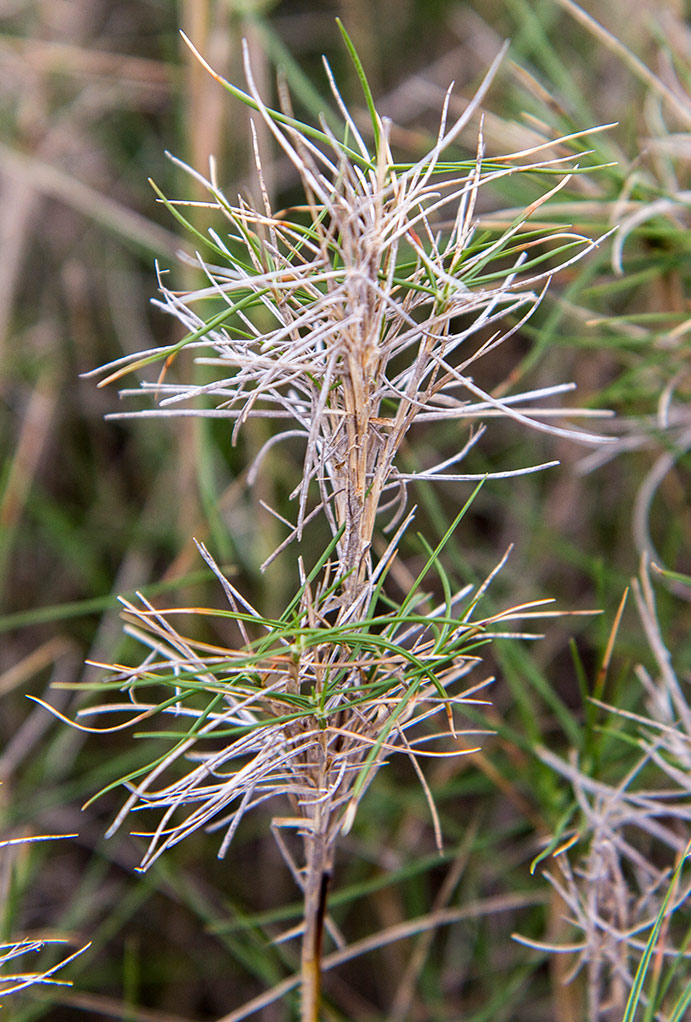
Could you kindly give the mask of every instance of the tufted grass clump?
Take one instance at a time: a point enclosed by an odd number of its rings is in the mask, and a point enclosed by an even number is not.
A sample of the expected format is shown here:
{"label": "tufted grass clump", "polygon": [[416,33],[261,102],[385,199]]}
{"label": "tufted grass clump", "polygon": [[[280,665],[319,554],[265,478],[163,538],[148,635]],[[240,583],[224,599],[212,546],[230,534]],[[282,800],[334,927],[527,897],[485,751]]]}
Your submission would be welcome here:
{"label": "tufted grass clump", "polygon": [[[451,88],[445,98],[435,144],[416,162],[400,162],[393,152],[391,123],[377,113],[362,66],[347,33],[340,29],[362,85],[370,119],[366,132],[346,107],[328,65],[326,70],[341,129],[325,118],[316,126],[297,120],[284,87],[276,110],[261,97],[245,52],[246,93],[211,72],[223,87],[254,111],[252,130],[258,199],[225,196],[211,163],[208,176],[188,168],[206,200],[160,199],[194,239],[197,252],[187,257],[201,280],[195,287],[175,291],[161,272],[159,306],[184,326],[181,341],[127,356],[104,367],[100,386],[137,372],[141,386],[122,395],[142,395],[156,405],[118,416],[211,417],[228,424],[228,441],[235,443],[250,420],[264,420],[272,429],[248,469],[250,485],[259,477],[268,451],[283,443],[300,444],[303,462],[286,508],[269,508],[286,533],[262,568],[300,544],[294,560],[295,593],[280,613],[269,617],[228,579],[204,544],[198,549],[226,596],[227,608],[155,607],[146,599],[123,601],[127,631],[146,649],[140,665],[110,664],[102,686],[126,697],[80,711],[80,718],[117,712],[126,717],[111,730],[142,724],[165,748],[155,760],[120,779],[129,793],[109,832],[129,821],[146,840],[141,870],[198,829],[220,832],[219,855],[224,856],[246,813],[270,802],[277,843],[303,897],[303,922],[284,937],[301,937],[301,1009],[303,1022],[319,1019],[324,941],[343,947],[345,939],[327,911],[336,846],[354,825],[359,805],[379,769],[397,752],[409,758],[425,792],[440,848],[442,829],[423,767],[426,758],[472,754],[483,729],[463,721],[464,711],[485,700],[484,647],[495,638],[532,638],[531,619],[556,613],[540,599],[499,611],[484,609],[483,599],[506,555],[480,586],[454,582],[444,565],[445,546],[461,533],[464,514],[488,474],[472,470],[473,453],[491,420],[591,446],[606,440],[571,423],[554,400],[573,388],[567,381],[524,392],[494,391],[480,382],[483,370],[535,313],[553,277],[586,256],[602,240],[530,219],[580,171],[575,147],[586,131],[543,142],[521,152],[487,157],[480,119],[475,158],[461,161],[448,154],[476,115],[505,54],[502,49],[462,115],[450,121]],[[399,546],[415,516],[410,494],[418,483],[467,484],[469,498],[446,533],[435,542],[420,536],[423,560],[404,591],[393,579]],[[498,232],[480,229],[479,202],[483,189],[518,174],[544,181],[543,194]],[[302,197],[290,208],[274,209],[260,151],[258,126],[270,135],[299,178]],[[413,471],[400,457],[414,425],[430,429],[451,422],[458,431],[457,452]],[[199,623],[221,618],[237,641],[222,645],[200,638]],[[540,461],[493,472],[495,478],[528,475],[557,463]],[[310,559],[304,551],[324,531],[330,538]],[[215,222],[206,232],[197,225],[204,209]],[[590,413],[569,408],[568,418]]]}

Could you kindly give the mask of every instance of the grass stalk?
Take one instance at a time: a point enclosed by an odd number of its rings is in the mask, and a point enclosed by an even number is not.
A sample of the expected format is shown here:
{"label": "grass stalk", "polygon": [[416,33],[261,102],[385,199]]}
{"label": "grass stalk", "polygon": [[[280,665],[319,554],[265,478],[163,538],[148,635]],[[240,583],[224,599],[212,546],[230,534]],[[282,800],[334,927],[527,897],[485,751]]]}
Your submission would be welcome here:
{"label": "grass stalk", "polygon": [[[203,547],[201,552],[224,589],[242,643],[235,648],[212,647],[180,632],[171,617],[209,615],[205,608],[162,610],[126,603],[130,633],[150,649],[140,669],[115,665],[112,683],[127,690],[136,721],[172,714],[184,727],[169,733],[170,751],[127,780],[131,793],[110,831],[114,832],[133,809],[161,811],[142,864],[143,870],[199,826],[224,827],[223,855],[249,808],[282,795],[292,804],[293,816],[275,822],[302,837],[302,863],[294,863],[283,839],[278,844],[302,891],[301,1012],[302,1022],[318,1022],[328,894],[338,837],[351,829],[359,803],[381,765],[398,749],[411,758],[424,787],[441,841],[436,808],[418,761],[443,730],[425,735],[425,722],[447,719],[449,747],[437,755],[462,756],[454,713],[484,688],[484,681],[453,692],[479,661],[476,651],[511,619],[526,620],[543,613],[539,601],[476,620],[475,613],[498,567],[479,588],[454,590],[440,559],[472,497],[434,550],[424,541],[428,560],[402,601],[395,601],[386,579],[412,515],[406,508],[409,486],[420,481],[482,481],[484,474],[460,473],[457,466],[481,438],[474,418],[484,410],[542,432],[598,446],[601,436],[553,421],[553,409],[540,412],[539,399],[561,391],[559,384],[536,394],[492,394],[476,383],[469,370],[508,339],[517,327],[533,315],[553,275],[591,251],[595,242],[570,230],[534,229],[529,220],[568,181],[569,158],[541,158],[541,148],[487,160],[481,131],[475,161],[455,162],[445,154],[477,110],[504,56],[500,51],[470,105],[452,122],[447,93],[436,142],[423,158],[406,165],[392,155],[390,124],[378,114],[355,47],[339,25],[366,97],[373,142],[365,141],[328,70],[333,97],[343,125],[340,139],[326,124],[316,130],[294,118],[284,93],[280,112],[265,104],[245,49],[246,93],[212,75],[253,110],[303,182],[304,204],[274,213],[259,148],[253,147],[262,206],[229,202],[214,176],[191,172],[227,225],[227,236],[210,229],[208,241],[217,266],[198,254],[195,263],[209,284],[181,294],[162,285],[160,307],[183,322],[188,335],[174,346],[127,357],[103,368],[109,381],[161,361],[165,368],[153,385],[142,383],[166,412],[209,401],[232,425],[233,441],[252,416],[278,418],[280,431],[264,446],[298,435],[305,445],[301,480],[292,492],[298,508],[287,539],[302,542],[316,513],[331,531],[332,541],[310,569],[297,560],[300,588],[278,620],[267,620],[237,591]],[[480,234],[474,221],[478,193],[488,182],[518,174],[551,174],[554,169],[563,179],[495,234]],[[467,431],[467,442],[453,458],[410,474],[397,468],[396,457],[414,421],[453,420]],[[180,354],[189,353],[213,372],[212,382],[168,383],[167,373]],[[390,539],[377,559],[372,552],[381,517],[388,506]],[[168,689],[169,697],[158,702],[139,695],[156,683]],[[186,201],[163,199],[184,223]],[[498,473],[510,477],[546,467],[538,464]],[[426,587],[435,579],[443,601],[435,605]],[[220,750],[200,751],[206,739],[221,740]],[[200,764],[179,775],[184,757]],[[530,257],[537,244],[546,250],[538,260]],[[114,709],[106,705],[83,711],[92,714]],[[198,242],[208,240],[194,225]]]}

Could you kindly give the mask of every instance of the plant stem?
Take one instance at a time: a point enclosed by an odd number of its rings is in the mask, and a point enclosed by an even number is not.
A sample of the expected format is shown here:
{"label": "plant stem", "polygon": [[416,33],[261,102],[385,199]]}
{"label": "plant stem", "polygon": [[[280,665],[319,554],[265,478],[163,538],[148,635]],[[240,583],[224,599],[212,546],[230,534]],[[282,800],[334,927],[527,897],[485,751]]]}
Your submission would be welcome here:
{"label": "plant stem", "polygon": [[324,833],[313,831],[306,838],[306,852],[307,856],[304,907],[304,929],[301,960],[301,1022],[319,1022],[319,1010],[321,998],[321,971],[322,941],[329,885],[331,874],[329,844]]}

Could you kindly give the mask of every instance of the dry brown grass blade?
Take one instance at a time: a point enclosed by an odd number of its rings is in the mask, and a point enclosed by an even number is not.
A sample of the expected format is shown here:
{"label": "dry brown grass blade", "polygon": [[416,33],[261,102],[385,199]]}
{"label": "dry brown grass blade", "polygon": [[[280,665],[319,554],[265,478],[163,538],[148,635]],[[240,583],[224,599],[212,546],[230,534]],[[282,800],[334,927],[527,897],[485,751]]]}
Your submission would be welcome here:
{"label": "dry brown grass blade", "polygon": [[174,73],[169,64],[156,60],[81,46],[69,42],[0,34],[0,64],[20,64],[24,72],[30,69],[42,75],[54,74],[72,77],[107,78],[129,94],[134,89],[154,94],[159,98],[167,97],[172,89]]}
{"label": "dry brown grass blade", "polygon": [[681,92],[675,92],[647,67],[645,63],[639,58],[612,33],[573,0],[557,0],[557,2],[588,30],[592,35],[608,49],[617,55],[633,73],[657,95],[666,102],[686,125],[691,125],[691,100]]}
{"label": "dry brown grass blade", "polygon": [[[322,964],[323,973],[372,951],[376,951],[390,944],[456,923],[543,904],[549,896],[542,893],[537,895],[507,894],[469,903],[459,908],[445,908],[385,929],[324,957]],[[220,1018],[216,1022],[240,1022],[276,1001],[298,987],[301,976],[296,973],[277,984],[270,990],[246,1003],[241,1007]]]}
{"label": "dry brown grass blade", "polygon": [[[410,957],[406,968],[397,985],[397,991],[386,1022],[404,1022],[410,1015],[415,993],[415,989],[431,949],[435,934],[435,929],[429,929],[420,935]],[[432,910],[433,914],[446,909],[466,868],[479,827],[477,819],[470,822],[455,856],[435,897]]]}
{"label": "dry brown grass blade", "polygon": [[616,613],[608,639],[605,650],[602,663],[596,678],[593,693],[597,698],[601,698],[615,646],[617,636],[628,597],[629,589],[627,586],[623,594]]}
{"label": "dry brown grass blade", "polygon": [[103,193],[80,181],[74,176],[44,161],[21,153],[4,143],[0,143],[0,167],[7,174],[26,182],[36,191],[61,202],[85,216],[90,221],[100,225],[114,234],[158,255],[164,253],[173,259],[179,248],[179,241],[174,233],[163,228]]}
{"label": "dry brown grass blade", "polygon": [[18,441],[0,504],[0,528],[9,530],[16,526],[22,514],[41,459],[53,438],[54,419],[60,395],[57,381],[52,370],[48,368],[42,375],[33,390],[26,409]]}
{"label": "dry brown grass blade", "polygon": [[41,671],[61,657],[68,653],[74,653],[77,648],[74,642],[66,637],[60,636],[55,636],[37,647],[7,670],[0,674],[0,695],[4,695],[16,688],[20,687],[30,678]]}
{"label": "dry brown grass blade", "polygon": [[93,994],[70,992],[60,992],[51,994],[51,999],[54,1003],[83,1012],[93,1013],[94,1016],[110,1018],[118,1020],[126,1019],[130,1022],[195,1022],[195,1020],[185,1016],[181,1016],[168,1010],[162,1011],[138,1007],[110,997]]}
{"label": "dry brown grass blade", "polygon": [[37,197],[35,189],[23,178],[13,175],[6,175],[2,195],[2,216],[0,220],[0,249],[2,256],[0,263],[0,367],[4,367],[7,360],[5,347],[14,309],[17,288],[21,281],[21,272],[30,238],[32,222],[37,210]]}

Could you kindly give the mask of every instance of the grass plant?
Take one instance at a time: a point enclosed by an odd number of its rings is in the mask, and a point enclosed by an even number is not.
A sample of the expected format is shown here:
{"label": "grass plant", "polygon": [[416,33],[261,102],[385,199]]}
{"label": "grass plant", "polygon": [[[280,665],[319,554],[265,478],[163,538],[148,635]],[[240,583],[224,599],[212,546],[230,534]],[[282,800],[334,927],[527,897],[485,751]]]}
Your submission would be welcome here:
{"label": "grass plant", "polygon": [[[109,834],[136,810],[161,812],[140,868],[200,828],[223,829],[222,857],[247,811],[281,796],[293,809],[272,822],[284,858],[303,895],[300,1018],[314,1022],[320,1017],[323,931],[343,943],[327,909],[337,839],[351,831],[358,805],[379,768],[398,749],[409,757],[428,797],[439,849],[442,843],[438,814],[419,760],[471,751],[465,746],[430,752],[445,732],[418,733],[420,725],[446,716],[453,747],[460,737],[453,716],[486,686],[486,679],[456,689],[478,665],[477,650],[503,631],[504,622],[544,615],[541,600],[482,618],[474,615],[501,562],[481,586],[454,590],[440,562],[443,549],[464,515],[471,497],[435,549],[423,540],[428,557],[403,599],[395,600],[386,579],[414,512],[407,510],[409,485],[419,482],[458,482],[518,476],[550,466],[542,464],[477,475],[456,470],[484,433],[477,418],[500,416],[556,437],[598,444],[605,439],[554,421],[565,413],[540,403],[570,388],[568,384],[494,397],[471,375],[533,315],[552,277],[587,254],[596,243],[570,230],[533,229],[529,218],[567,183],[575,159],[554,153],[583,135],[579,132],[512,154],[486,159],[481,132],[475,162],[448,160],[446,152],[477,111],[504,55],[500,53],[463,114],[448,125],[448,93],[435,146],[412,165],[395,160],[390,146],[391,124],[377,113],[367,79],[351,40],[341,26],[369,110],[371,143],[366,143],[325,65],[342,128],[336,136],[324,116],[318,128],[297,120],[284,90],[279,111],[265,105],[245,50],[246,94],[210,71],[227,90],[254,109],[299,175],[303,196],[294,208],[273,211],[252,122],[260,206],[228,200],[216,181],[213,161],[208,179],[193,171],[210,196],[206,204],[228,223],[203,235],[184,214],[189,202],[160,198],[216,262],[198,252],[196,262],[209,284],[188,292],[172,291],[161,276],[161,307],[182,322],[186,335],[176,344],[126,357],[104,367],[104,384],[161,362],[164,370],[141,388],[158,399],[160,414],[218,416],[232,423],[233,442],[250,417],[278,420],[280,426],[259,451],[248,474],[251,485],[268,448],[298,438],[305,450],[294,522],[272,508],[288,534],[263,565],[264,569],[321,516],[332,538],[315,562],[297,561],[298,590],[278,619],[267,619],[226,579],[204,546],[199,550],[224,589],[230,609],[215,612],[231,620],[241,634],[239,647],[211,646],[179,632],[172,618],[213,614],[202,608],[158,609],[126,603],[129,631],[151,651],[138,669],[116,665],[109,684],[127,692],[130,702],[89,707],[82,715],[125,710],[137,723],[164,714],[179,726],[159,732],[173,747],[142,770],[122,780],[132,791]],[[479,193],[491,181],[517,173],[543,175],[551,186],[503,231],[483,236],[475,223]],[[453,421],[463,429],[457,455],[418,472],[401,472],[396,456],[415,423]],[[167,374],[180,354],[193,349],[197,365],[212,369],[210,382],[168,382]],[[373,557],[377,517],[391,537]],[[281,833],[295,831],[303,848],[297,855]],[[154,684],[168,692],[160,702],[146,695]]]}
{"label": "grass plant", "polygon": [[[681,1022],[688,1010],[688,395],[688,28],[671,1],[645,20],[619,5],[508,1],[499,5],[402,5],[392,19],[384,1],[341,5],[350,36],[338,50],[332,17],[299,17],[284,5],[182,4],[183,28],[220,75],[179,44],[173,6],[118,2],[101,25],[76,12],[68,30],[50,11],[15,3],[0,48],[5,77],[0,328],[5,455],[0,503],[2,837],[79,833],[72,841],[3,845],[4,945],[11,955],[44,937],[82,951],[55,977],[58,949],[45,945],[39,967],[5,963],[5,1013],[17,1022],[105,1016],[141,1022],[302,1018],[608,1022]],[[105,378],[138,377],[123,415],[109,388],[71,382],[87,367],[108,361]],[[145,316],[152,252],[167,264],[182,245],[184,267],[159,274],[158,310]],[[248,91],[237,90],[242,36],[247,39]],[[143,186],[155,163],[159,203],[153,214]],[[602,606],[604,614],[559,616],[542,594],[577,612]],[[331,103],[315,87],[327,49]],[[174,137],[181,160],[159,161],[160,149]],[[512,49],[484,78],[506,35]],[[277,92],[266,55],[281,66]]]}

